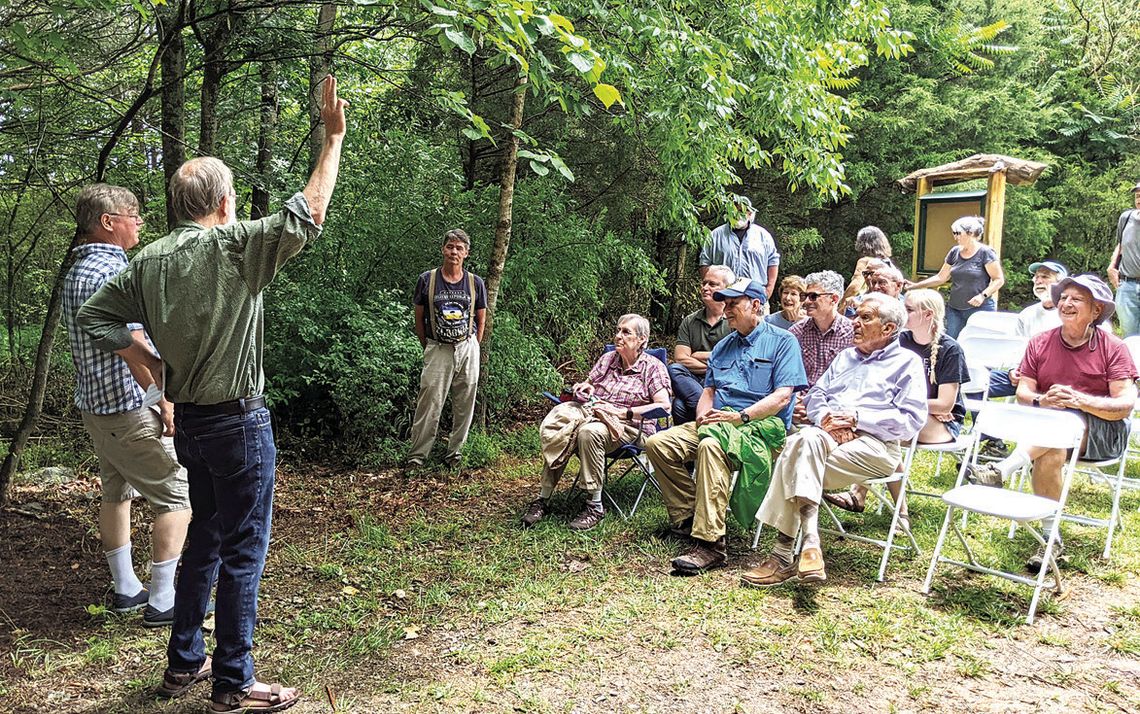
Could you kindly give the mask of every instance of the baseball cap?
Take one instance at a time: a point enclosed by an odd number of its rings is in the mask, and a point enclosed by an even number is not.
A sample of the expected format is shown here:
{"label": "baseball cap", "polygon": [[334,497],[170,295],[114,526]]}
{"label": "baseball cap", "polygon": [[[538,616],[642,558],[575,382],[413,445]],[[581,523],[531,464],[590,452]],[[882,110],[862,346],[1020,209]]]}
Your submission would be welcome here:
{"label": "baseball cap", "polygon": [[1038,269],[1044,268],[1058,274],[1060,280],[1068,277],[1069,273],[1068,269],[1062,264],[1056,261],[1050,260],[1044,261],[1036,262],[1031,264],[1028,269],[1030,274],[1035,274]]}
{"label": "baseball cap", "polygon": [[767,301],[767,296],[765,288],[762,284],[757,281],[746,278],[741,278],[727,287],[714,293],[713,298],[717,301],[724,301],[730,298],[744,296],[755,299],[759,299],[762,303]]}

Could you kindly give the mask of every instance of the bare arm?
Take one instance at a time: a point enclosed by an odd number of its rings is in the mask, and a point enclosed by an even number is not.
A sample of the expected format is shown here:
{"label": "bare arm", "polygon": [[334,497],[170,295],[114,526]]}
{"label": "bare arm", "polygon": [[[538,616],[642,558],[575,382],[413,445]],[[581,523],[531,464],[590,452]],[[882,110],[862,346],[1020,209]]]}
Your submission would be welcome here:
{"label": "bare arm", "polygon": [[906,289],[932,288],[943,285],[949,280],[950,276],[951,267],[948,263],[944,263],[938,273],[923,280],[907,284]]}
{"label": "bare arm", "polygon": [[483,308],[476,311],[476,338],[479,343],[482,343],[484,337],[484,333],[486,316],[486,308]]}
{"label": "bare arm", "polygon": [[1054,385],[1044,392],[1039,391],[1036,379],[1023,375],[1018,385],[1017,396],[1019,403],[1030,405],[1035,398],[1039,400],[1040,406],[1055,409],[1076,409],[1110,421],[1114,421],[1126,418],[1130,415],[1135,405],[1137,393],[1135,385],[1131,380],[1126,379],[1109,381],[1110,396],[1104,397],[1097,397],[1080,392],[1066,385]]}
{"label": "bare arm", "polygon": [[321,117],[325,127],[325,136],[320,155],[308,183],[302,193],[305,197],[315,224],[322,225],[326,217],[327,209],[338,177],[342,145],[346,129],[345,114],[346,101],[338,98],[336,78],[330,74],[324,81]]}
{"label": "bare arm", "polygon": [[711,411],[714,401],[715,390],[711,387],[705,387],[698,402],[695,412],[695,420],[698,425],[702,424],[706,414]]}
{"label": "bare arm", "polygon": [[771,297],[772,292],[776,289],[779,266],[777,265],[770,265],[767,269],[767,276],[768,296]]}
{"label": "bare arm", "polygon": [[695,374],[704,374],[707,370],[707,363],[710,352],[693,352],[690,346],[677,344],[674,349],[674,362],[681,364]]}
{"label": "bare arm", "polygon": [[1115,246],[1107,269],[1107,273],[1109,280],[1114,288],[1119,288],[1120,273],[1118,265],[1121,255],[1121,245],[1118,241]]}
{"label": "bare arm", "polygon": [[777,413],[790,403],[793,390],[792,387],[779,387],[768,395],[739,412],[734,412],[719,410],[709,410],[698,423],[708,423],[727,422],[735,424],[742,424],[741,414],[747,413],[751,420],[762,419]]}
{"label": "bare arm", "polygon": [[423,324],[424,316],[424,306],[418,304],[414,306],[415,313],[414,324],[414,330],[419,340],[422,347],[426,347],[426,336]]}
{"label": "bare arm", "polygon": [[988,285],[980,294],[975,296],[969,300],[970,305],[979,306],[987,299],[994,296],[1005,283],[1004,274],[999,261],[995,261],[985,265],[986,271],[990,278]]}
{"label": "bare arm", "polygon": [[938,385],[937,397],[928,400],[928,410],[931,415],[947,415],[952,411],[955,405],[960,387],[960,383],[946,383]]}

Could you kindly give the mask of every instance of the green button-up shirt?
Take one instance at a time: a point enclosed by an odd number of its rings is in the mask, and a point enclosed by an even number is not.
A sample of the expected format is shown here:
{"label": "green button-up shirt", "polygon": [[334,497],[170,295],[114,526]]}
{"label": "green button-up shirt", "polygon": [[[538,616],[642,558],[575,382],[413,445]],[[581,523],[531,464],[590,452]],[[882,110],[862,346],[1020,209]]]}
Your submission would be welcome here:
{"label": "green button-up shirt", "polygon": [[283,265],[322,231],[313,221],[306,199],[299,192],[287,201],[282,211],[266,218],[207,228],[193,222],[180,222],[171,233],[140,250],[126,270],[104,285],[79,309],[77,321],[99,350],[114,351],[128,347],[133,339],[125,323],[142,323],[165,362],[165,393],[174,403],[214,404],[264,393],[262,292]]}

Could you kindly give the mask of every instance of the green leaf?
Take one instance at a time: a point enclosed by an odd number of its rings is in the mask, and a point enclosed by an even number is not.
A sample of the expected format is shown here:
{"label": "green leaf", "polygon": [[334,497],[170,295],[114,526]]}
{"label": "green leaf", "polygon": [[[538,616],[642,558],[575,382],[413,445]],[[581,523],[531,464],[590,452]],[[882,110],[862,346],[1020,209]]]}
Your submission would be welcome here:
{"label": "green leaf", "polygon": [[561,158],[555,155],[550,155],[550,162],[553,167],[569,181],[573,182],[575,179],[574,175]]}
{"label": "green leaf", "polygon": [[454,28],[450,28],[443,31],[449,41],[470,55],[474,53],[476,48],[473,41],[464,33]]}
{"label": "green leaf", "polygon": [[594,67],[594,60],[580,53],[574,52],[568,55],[569,60],[581,73],[586,74],[592,71]]}
{"label": "green leaf", "polygon": [[532,160],[528,163],[533,171],[540,176],[546,176],[550,172],[549,168],[543,164]]}
{"label": "green leaf", "polygon": [[548,17],[551,23],[565,32],[569,34],[574,34],[574,28],[570,20],[559,14],[555,13],[551,13]]}
{"label": "green leaf", "polygon": [[457,17],[459,13],[457,11],[433,5],[429,10],[434,14],[450,17]]}
{"label": "green leaf", "polygon": [[598,83],[593,89],[595,95],[603,104],[608,109],[616,102],[621,102],[621,97],[620,93],[616,88],[611,85],[603,83]]}
{"label": "green leaf", "polygon": [[469,126],[462,129],[462,134],[471,140],[476,141],[484,138],[482,134],[479,131],[472,127]]}

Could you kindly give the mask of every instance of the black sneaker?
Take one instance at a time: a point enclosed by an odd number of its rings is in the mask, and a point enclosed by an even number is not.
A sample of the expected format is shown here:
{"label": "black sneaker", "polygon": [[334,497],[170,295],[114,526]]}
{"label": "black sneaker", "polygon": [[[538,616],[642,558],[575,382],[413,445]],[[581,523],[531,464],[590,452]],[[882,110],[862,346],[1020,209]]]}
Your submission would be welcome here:
{"label": "black sneaker", "polygon": [[1009,447],[1001,440],[988,439],[983,442],[980,452],[980,455],[999,460],[1006,458],[1010,453]]}
{"label": "black sneaker", "polygon": [[133,596],[121,595],[117,593],[113,594],[111,611],[118,613],[128,613],[136,611],[143,608],[147,605],[149,598],[149,593],[145,587]]}
{"label": "black sneaker", "polygon": [[168,609],[160,612],[148,603],[145,607],[142,618],[142,626],[149,628],[155,628],[168,626],[172,625],[174,617],[174,606]]}

